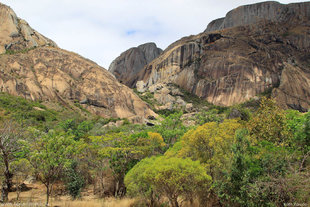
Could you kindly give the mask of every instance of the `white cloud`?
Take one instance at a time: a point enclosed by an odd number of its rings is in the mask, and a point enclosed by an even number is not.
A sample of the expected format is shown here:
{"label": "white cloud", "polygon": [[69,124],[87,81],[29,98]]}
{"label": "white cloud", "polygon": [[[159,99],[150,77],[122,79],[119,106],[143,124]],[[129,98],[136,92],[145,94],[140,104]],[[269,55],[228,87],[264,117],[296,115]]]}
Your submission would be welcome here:
{"label": "white cloud", "polygon": [[[260,1],[254,0],[224,0],[220,1],[208,0],[46,0],[42,1],[38,0],[2,0],[2,2],[12,7],[18,16],[26,20],[35,29],[39,32],[55,41],[61,47],[68,50],[76,52],[94,61],[108,69],[110,63],[114,59],[122,52],[131,47],[137,46],[146,42],[154,42],[163,49],[181,37],[202,32],[206,27],[208,23],[214,19],[222,17],[230,10],[241,5],[255,3]],[[289,3],[293,1],[284,0],[280,3]]]}

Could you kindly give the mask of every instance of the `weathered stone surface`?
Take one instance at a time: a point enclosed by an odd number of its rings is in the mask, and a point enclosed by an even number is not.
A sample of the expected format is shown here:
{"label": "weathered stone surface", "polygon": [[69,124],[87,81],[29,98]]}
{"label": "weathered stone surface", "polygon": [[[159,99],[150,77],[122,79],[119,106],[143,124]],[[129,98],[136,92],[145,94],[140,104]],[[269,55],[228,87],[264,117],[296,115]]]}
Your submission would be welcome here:
{"label": "weathered stone surface", "polygon": [[136,85],[137,91],[142,93],[146,91],[145,83],[142,81],[138,81]]}
{"label": "weathered stone surface", "polygon": [[310,19],[310,6],[309,2],[299,3],[294,3],[285,5],[278,2],[272,1],[263,2],[254,4],[241,6],[228,12],[225,17],[212,21],[208,26],[205,32],[211,32],[217,30],[239,26],[244,26],[250,24],[258,23],[261,21],[269,21],[278,22],[289,21],[293,18],[297,17],[301,19]]}
{"label": "weathered stone surface", "polygon": [[88,110],[98,115],[106,117],[113,117],[128,118],[136,116],[146,117],[154,114],[138,96],[134,94],[132,90],[117,81],[108,71],[91,61],[87,60],[76,54],[52,47],[40,47],[25,54],[21,53],[10,55],[4,55],[0,56],[0,67],[2,70],[0,73],[0,91],[34,100],[43,100],[60,102],[67,105],[77,100]]}
{"label": "weathered stone surface", "polygon": [[131,48],[124,52],[118,57],[113,61],[109,67],[109,71],[122,83],[128,86],[129,87],[135,87],[136,81],[135,83],[135,78],[137,74],[138,73],[142,70],[144,66],[151,62],[152,60],[156,58],[162,53],[161,49],[157,47],[155,43],[147,43],[137,47]]}
{"label": "weathered stone surface", "polygon": [[282,72],[280,84],[278,88],[273,89],[272,96],[275,97],[279,105],[285,108],[289,108],[305,112],[307,112],[309,108],[310,104],[310,73],[304,71],[300,68],[298,66],[294,66],[290,64],[286,63]]}
{"label": "weathered stone surface", "polygon": [[49,45],[54,47],[58,47],[53,41],[45,37],[34,30],[30,27],[26,21],[21,19],[17,17],[13,10],[9,7],[5,5],[0,3],[0,54],[4,54],[7,50],[14,51],[18,51],[40,46]]}
{"label": "weathered stone surface", "polygon": [[[228,106],[246,101],[267,90],[274,89],[273,95],[284,108],[310,108],[309,88],[310,60],[310,27],[309,12],[310,2],[286,5],[279,20],[288,19],[290,20],[277,22],[269,20],[254,22],[250,19],[245,22],[240,21],[236,16],[236,24],[232,23],[235,18],[234,11],[229,14],[231,20],[217,20],[213,23],[214,27],[222,21],[227,25],[225,29],[210,33],[203,33],[193,36],[185,37],[169,46],[161,55],[146,66],[138,75],[137,80],[143,80],[149,89],[156,85],[172,83],[214,104]],[[254,15],[257,11],[263,14],[270,13],[270,18],[277,13],[271,10],[279,8],[284,5],[271,2],[266,4],[255,5],[253,10],[250,5],[240,9],[236,9]],[[284,80],[298,80],[289,82]]]}
{"label": "weathered stone surface", "polygon": [[191,112],[193,109],[193,104],[192,103],[188,103],[187,105],[186,103],[185,109],[187,112]]}
{"label": "weathered stone surface", "polygon": [[[29,99],[59,102],[64,105],[70,107],[76,102],[94,114],[106,117],[115,117],[126,118],[135,122],[144,122],[145,118],[156,115],[133,91],[126,86],[118,82],[113,75],[106,70],[95,63],[80,56],[74,53],[63,50],[57,47],[49,40],[30,28],[26,22],[17,18],[14,12],[8,7],[0,4],[0,48],[12,43],[14,48],[9,48],[15,51],[8,54],[4,54],[0,55],[0,92],[4,92]],[[32,50],[23,50],[29,48]],[[20,47],[17,51],[17,46]]]}

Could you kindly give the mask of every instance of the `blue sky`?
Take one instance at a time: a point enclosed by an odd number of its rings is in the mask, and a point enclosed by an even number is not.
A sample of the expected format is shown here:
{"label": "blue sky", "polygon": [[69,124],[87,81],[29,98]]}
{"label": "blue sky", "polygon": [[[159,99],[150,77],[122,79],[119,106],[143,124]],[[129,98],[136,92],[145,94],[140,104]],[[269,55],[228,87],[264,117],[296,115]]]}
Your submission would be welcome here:
{"label": "blue sky", "polygon": [[[100,65],[107,69],[112,61],[124,51],[129,48],[134,47],[147,42],[155,42],[160,48],[164,49],[170,44],[182,37],[202,32],[210,21],[217,18],[223,17],[228,11],[241,5],[255,3],[261,1],[251,0],[223,0],[219,1],[213,0],[1,0],[1,2],[11,7],[20,18],[24,19],[37,31],[55,41],[60,47],[77,53],[96,62]],[[300,1],[290,1],[284,0],[279,2],[283,3],[302,2]]]}

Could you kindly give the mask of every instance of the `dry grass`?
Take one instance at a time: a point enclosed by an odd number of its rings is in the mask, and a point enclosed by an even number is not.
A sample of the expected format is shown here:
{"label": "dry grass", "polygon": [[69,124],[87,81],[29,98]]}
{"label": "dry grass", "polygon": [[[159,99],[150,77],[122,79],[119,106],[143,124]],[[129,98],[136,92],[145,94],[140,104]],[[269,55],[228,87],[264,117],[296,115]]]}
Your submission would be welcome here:
{"label": "dry grass", "polygon": [[[92,194],[91,187],[85,190],[82,194],[82,198],[77,200],[73,200],[68,196],[54,196],[50,198],[49,206],[54,207],[113,207],[130,207],[135,201],[134,199],[126,198],[120,199],[108,198],[101,199]],[[10,203],[6,204],[1,204],[0,202],[0,207],[41,207],[45,206],[45,198],[46,200],[45,188],[42,184],[37,183],[27,185],[32,188],[30,191],[22,192],[20,195],[20,200],[16,202],[16,193],[14,192],[9,193],[9,199]]]}
{"label": "dry grass", "polygon": [[111,199],[106,199],[103,204],[103,207],[129,207],[133,205],[135,201],[135,199],[125,198],[121,199],[109,198]]}
{"label": "dry grass", "polygon": [[[109,199],[105,199],[99,200],[101,199],[89,200],[73,200],[75,201],[65,200],[57,201],[53,199],[51,201],[49,206],[56,207],[107,207],[128,207],[132,206],[135,201],[134,199],[127,198],[119,199],[111,198],[107,198]],[[16,203],[0,204],[0,207],[41,207],[45,206],[43,201],[31,202],[24,202],[23,201]]]}
{"label": "dry grass", "polygon": [[[99,200],[100,199],[94,200],[81,200],[69,201],[71,200],[63,201],[52,201],[50,202],[50,206],[59,207],[130,207],[136,201],[133,199],[126,198],[122,199],[118,199],[110,198],[109,199]],[[0,207],[43,207],[45,203],[41,202],[22,202],[20,203],[16,203],[0,204]]]}

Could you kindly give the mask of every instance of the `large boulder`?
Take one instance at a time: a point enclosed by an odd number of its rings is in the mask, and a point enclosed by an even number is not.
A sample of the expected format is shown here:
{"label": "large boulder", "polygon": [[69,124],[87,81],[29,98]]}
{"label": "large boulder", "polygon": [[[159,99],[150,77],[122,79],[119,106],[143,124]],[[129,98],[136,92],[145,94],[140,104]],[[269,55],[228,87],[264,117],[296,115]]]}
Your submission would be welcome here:
{"label": "large boulder", "polygon": [[109,67],[109,71],[122,83],[132,88],[135,87],[136,81],[136,76],[143,68],[146,65],[156,58],[162,53],[161,49],[157,47],[155,43],[147,43],[137,47],[131,48],[124,52],[118,57],[113,61]]}

